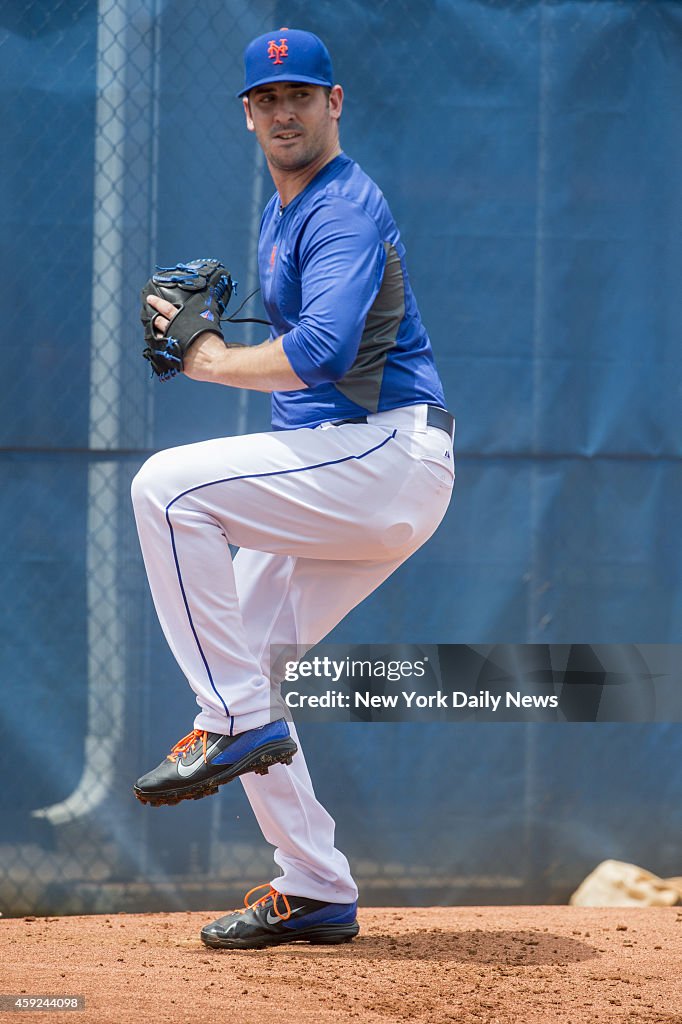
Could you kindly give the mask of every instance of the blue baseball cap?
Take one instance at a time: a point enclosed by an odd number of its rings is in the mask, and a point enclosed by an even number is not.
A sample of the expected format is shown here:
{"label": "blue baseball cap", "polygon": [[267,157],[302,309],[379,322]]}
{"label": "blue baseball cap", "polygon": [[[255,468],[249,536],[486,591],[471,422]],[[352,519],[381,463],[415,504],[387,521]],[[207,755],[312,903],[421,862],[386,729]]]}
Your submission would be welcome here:
{"label": "blue baseball cap", "polygon": [[245,85],[238,95],[243,96],[256,86],[278,81],[307,83],[331,87],[333,83],[333,73],[330,55],[324,43],[315,35],[306,31],[282,28],[258,37],[247,46],[244,54],[245,72]]}

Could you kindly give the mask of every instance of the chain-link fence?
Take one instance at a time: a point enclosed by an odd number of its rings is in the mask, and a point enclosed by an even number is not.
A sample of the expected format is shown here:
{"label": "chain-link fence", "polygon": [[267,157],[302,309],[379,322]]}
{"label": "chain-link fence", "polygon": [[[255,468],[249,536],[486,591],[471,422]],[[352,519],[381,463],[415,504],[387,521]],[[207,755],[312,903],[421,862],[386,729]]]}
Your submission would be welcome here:
{"label": "chain-link fence", "polygon": [[[182,381],[161,388],[149,379],[139,352],[138,289],[153,265],[213,253],[229,264],[243,297],[255,287],[258,218],[273,185],[236,101],[244,44],[281,23],[311,28],[327,40],[347,95],[342,124],[343,145],[382,185],[404,234],[413,282],[458,423],[460,479],[454,505],[436,538],[336,631],[347,641],[678,641],[682,633],[679,543],[673,523],[680,496],[680,314],[674,302],[680,251],[680,144],[674,98],[682,85],[682,12],[677,2],[512,0],[427,0],[375,4],[210,0],[196,7],[177,0],[5,0],[0,6],[4,142],[1,169],[6,392],[1,430],[3,765],[9,783],[0,797],[0,908],[5,914],[226,904],[273,869],[239,786],[227,797],[154,814],[131,799],[131,782],[160,759],[193,715],[188,691],[160,635],[147,590],[129,502],[129,482],[150,451],[215,435],[268,428],[266,398]],[[607,813],[627,755],[618,729],[610,734],[616,757],[588,808],[589,824],[565,841],[575,796],[556,768],[551,796],[557,827],[546,824],[547,792],[537,781],[558,754],[548,733],[514,725],[482,741],[467,726],[424,730],[327,727],[305,737],[318,789],[339,822],[339,841],[375,901],[532,899],[562,897],[598,848],[612,850],[622,824]],[[660,836],[660,870],[679,874],[676,843]],[[422,747],[428,734],[431,750],[417,775],[404,745]],[[587,756],[603,757],[589,729],[577,742]],[[660,772],[672,754],[670,732],[653,763]],[[239,339],[260,340],[249,326]]]}

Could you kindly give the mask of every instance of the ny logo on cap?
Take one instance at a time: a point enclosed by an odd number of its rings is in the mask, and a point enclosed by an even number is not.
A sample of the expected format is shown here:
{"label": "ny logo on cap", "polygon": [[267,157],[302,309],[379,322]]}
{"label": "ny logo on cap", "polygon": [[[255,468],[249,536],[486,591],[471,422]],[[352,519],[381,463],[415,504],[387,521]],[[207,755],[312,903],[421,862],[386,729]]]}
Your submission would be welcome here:
{"label": "ny logo on cap", "polygon": [[269,59],[271,59],[275,65],[282,64],[283,62],[282,58],[286,58],[288,55],[288,44],[286,39],[280,38],[279,45],[273,40],[269,41],[267,54]]}

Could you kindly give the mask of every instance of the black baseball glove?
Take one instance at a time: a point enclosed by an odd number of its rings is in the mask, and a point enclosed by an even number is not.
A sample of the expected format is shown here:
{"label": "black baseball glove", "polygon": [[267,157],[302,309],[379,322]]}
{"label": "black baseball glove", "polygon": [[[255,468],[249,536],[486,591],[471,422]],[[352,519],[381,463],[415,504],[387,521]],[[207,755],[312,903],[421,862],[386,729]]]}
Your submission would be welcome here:
{"label": "black baseball glove", "polygon": [[[186,263],[179,263],[173,267],[159,268],[144,286],[141,293],[142,303],[140,318],[144,326],[144,338],[146,345],[142,354],[151,364],[153,372],[164,382],[183,370],[184,358],[189,347],[202,332],[213,332],[224,340],[220,322],[235,287],[234,283],[229,273],[220,261],[208,259],[197,259]],[[161,315],[146,302],[147,296],[154,294],[172,303],[178,311],[171,322],[164,337],[156,333],[154,327],[155,318]]]}

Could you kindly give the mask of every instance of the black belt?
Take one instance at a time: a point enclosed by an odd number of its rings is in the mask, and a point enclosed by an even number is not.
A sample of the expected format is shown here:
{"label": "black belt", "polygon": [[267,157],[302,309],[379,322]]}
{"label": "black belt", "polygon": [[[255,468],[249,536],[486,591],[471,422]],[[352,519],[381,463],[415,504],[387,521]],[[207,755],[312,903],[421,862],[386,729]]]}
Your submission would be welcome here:
{"label": "black belt", "polygon": [[[436,427],[446,432],[452,441],[454,434],[454,417],[447,411],[439,407],[429,405],[427,408],[427,416],[426,420],[427,426],[431,426]],[[334,426],[346,424],[363,423],[368,423],[368,417],[367,415],[332,422]]]}

